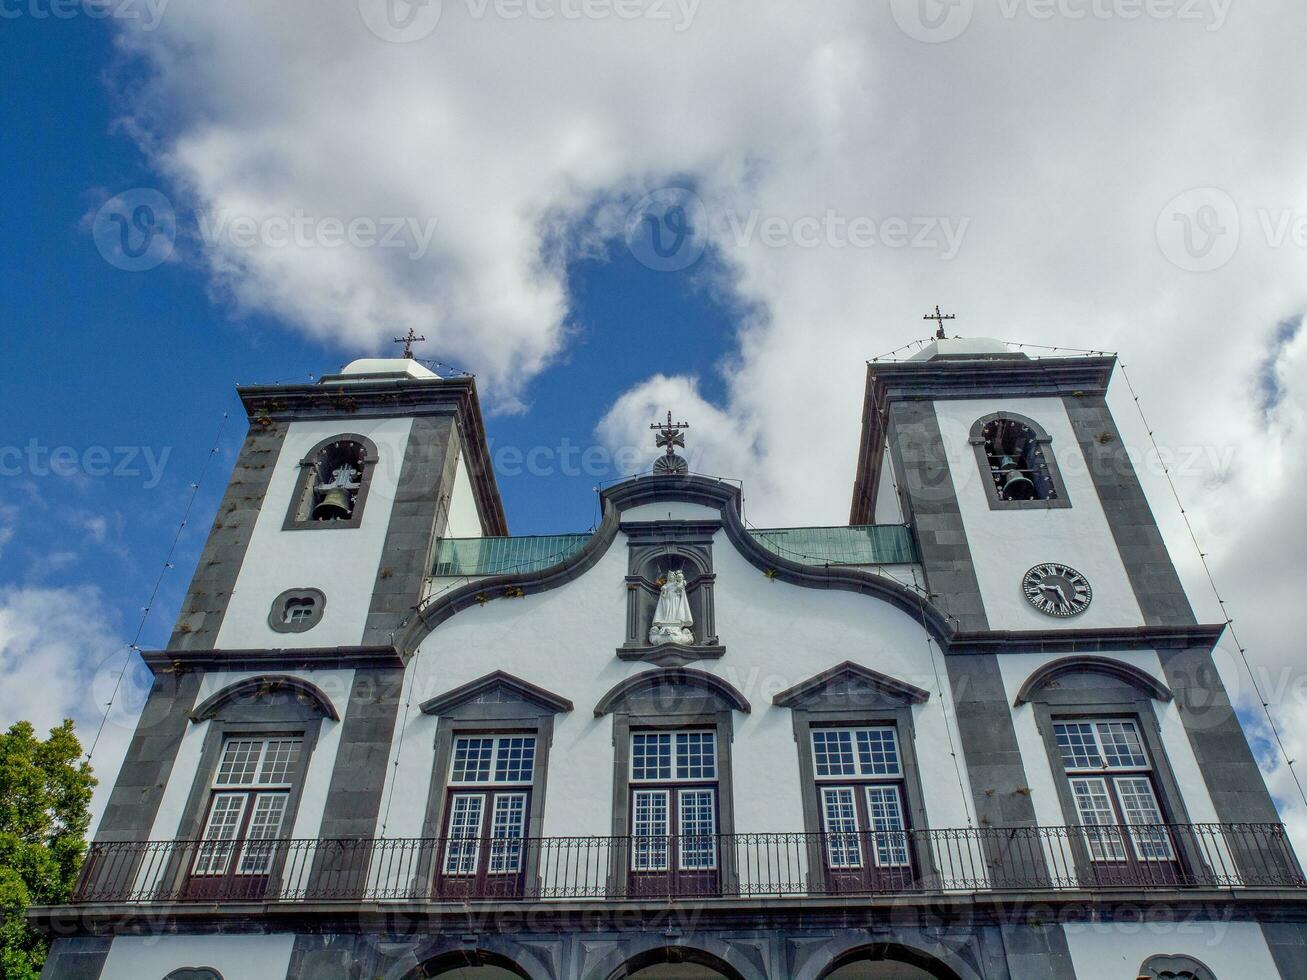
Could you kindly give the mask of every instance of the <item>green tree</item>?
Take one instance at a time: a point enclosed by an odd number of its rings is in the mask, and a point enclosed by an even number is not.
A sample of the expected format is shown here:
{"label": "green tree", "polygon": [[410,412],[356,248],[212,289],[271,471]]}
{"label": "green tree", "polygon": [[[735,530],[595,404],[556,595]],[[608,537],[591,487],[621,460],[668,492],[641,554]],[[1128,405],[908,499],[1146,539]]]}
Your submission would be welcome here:
{"label": "green tree", "polygon": [[5,980],[31,980],[38,976],[49,947],[44,938],[25,924],[24,915],[29,905],[54,904],[68,901],[85,852],[91,794],[96,783],[90,765],[82,759],[82,749],[71,720],[66,720],[43,741],[36,737],[32,724],[19,721],[0,736],[0,979]]}

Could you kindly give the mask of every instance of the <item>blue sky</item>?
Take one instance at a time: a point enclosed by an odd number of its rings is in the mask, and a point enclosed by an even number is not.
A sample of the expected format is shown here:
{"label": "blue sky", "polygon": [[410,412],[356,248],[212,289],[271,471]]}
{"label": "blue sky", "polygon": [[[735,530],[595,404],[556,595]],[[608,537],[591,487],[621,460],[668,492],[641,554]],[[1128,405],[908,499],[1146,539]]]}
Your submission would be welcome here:
{"label": "blue sky", "polygon": [[[12,536],[0,553],[0,587],[99,583],[126,642],[147,599],[210,448],[219,446],[140,646],[164,645],[246,426],[235,385],[306,381],[356,357],[394,352],[394,345],[350,346],[312,342],[277,320],[214,298],[202,267],[172,262],[144,272],[122,271],[103,260],[87,228],[87,218],[105,197],[131,188],[163,186],[124,129],[106,79],[121,72],[105,25],[81,16],[62,22],[19,18],[0,31],[7,80],[0,103],[0,161],[8,191],[0,197],[0,252],[6,272],[0,292],[0,317],[6,325],[2,381],[9,415],[4,502],[16,510]],[[576,259],[567,269],[572,306],[567,353],[525,388],[526,411],[492,413],[487,423],[494,451],[541,446],[566,454],[570,445],[577,473],[511,471],[499,481],[514,534],[586,530],[594,523],[596,483],[620,475],[606,463],[581,469],[580,451],[596,446],[595,425],[621,393],[651,374],[701,366],[704,395],[721,398],[721,381],[715,367],[732,346],[736,312],[700,284],[697,273],[712,262],[711,251],[683,274],[656,272],[639,263],[618,239],[600,256]],[[419,345],[419,356],[442,357],[437,345]],[[476,374],[477,363],[455,365]]]}

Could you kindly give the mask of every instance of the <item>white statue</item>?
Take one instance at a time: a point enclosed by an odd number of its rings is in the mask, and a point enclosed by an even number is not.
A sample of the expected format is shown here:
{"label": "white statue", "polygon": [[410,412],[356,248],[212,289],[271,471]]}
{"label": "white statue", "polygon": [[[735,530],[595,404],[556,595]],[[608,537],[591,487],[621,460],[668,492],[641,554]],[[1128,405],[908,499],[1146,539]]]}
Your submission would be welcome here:
{"label": "white statue", "polygon": [[693,618],[687,596],[685,579],[682,571],[676,570],[669,573],[660,593],[649,636],[650,644],[672,643],[687,645],[696,642],[692,629]]}

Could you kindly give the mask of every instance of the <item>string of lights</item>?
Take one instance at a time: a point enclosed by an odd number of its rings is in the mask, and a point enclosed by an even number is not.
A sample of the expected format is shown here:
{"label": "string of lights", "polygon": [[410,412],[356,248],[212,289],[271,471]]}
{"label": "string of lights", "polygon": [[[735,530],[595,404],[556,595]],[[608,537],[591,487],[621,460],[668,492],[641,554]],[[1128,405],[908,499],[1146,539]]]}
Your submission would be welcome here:
{"label": "string of lights", "polygon": [[147,605],[143,608],[131,643],[127,645],[127,653],[103,712],[99,725],[85,758],[88,763],[92,760],[127,671],[133,661],[132,652],[139,653],[140,640],[167,571],[174,567],[173,559],[180,539],[187,525],[195,502],[213,458],[219,451],[230,413],[224,411],[214,443],[204,458],[197,480],[190,484],[190,492],[182,518],[174,535],[159,573],[155,580]]}

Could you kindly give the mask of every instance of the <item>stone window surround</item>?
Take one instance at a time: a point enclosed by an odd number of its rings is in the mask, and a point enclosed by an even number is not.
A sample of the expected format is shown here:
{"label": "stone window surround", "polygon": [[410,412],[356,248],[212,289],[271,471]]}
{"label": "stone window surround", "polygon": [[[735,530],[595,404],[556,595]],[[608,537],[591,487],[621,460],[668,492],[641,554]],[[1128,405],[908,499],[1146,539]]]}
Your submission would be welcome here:
{"label": "stone window surround", "polygon": [[[973,423],[968,440],[974,448],[982,484],[990,510],[1045,510],[1070,508],[1072,505],[1052,448],[1052,438],[1045,429],[1032,419],[1014,412],[1001,411],[984,416]],[[1042,500],[1016,501],[1006,501],[999,498],[990,470],[983,432],[986,425],[1000,419],[1010,419],[1028,427],[1035,435],[1035,440],[1047,468],[1049,479],[1056,493],[1054,498]]]}
{"label": "stone window surround", "polygon": [[[1045,691],[1030,699],[1053,776],[1065,825],[1078,828],[1081,824],[1070,782],[1063,765],[1054,727],[1055,723],[1087,720],[1130,721],[1135,723],[1150,761],[1158,803],[1165,823],[1186,824],[1190,822],[1183,796],[1169,762],[1152,699],[1144,697],[1131,701],[1084,701],[1082,691]],[[1205,865],[1192,840],[1181,839],[1176,842],[1183,861],[1196,870]],[[1082,842],[1076,841],[1072,847],[1079,873],[1091,874],[1093,865]]]}
{"label": "stone window surround", "polygon": [[1216,980],[1216,976],[1210,968],[1195,958],[1180,954],[1160,954],[1148,957],[1137,971],[1139,977],[1149,980],[1161,980],[1161,978],[1180,980],[1186,977],[1191,977],[1195,980]]}
{"label": "stone window surround", "polygon": [[[186,841],[200,839],[212,792],[212,783],[225,742],[230,738],[279,738],[294,737],[302,739],[300,759],[293,774],[282,826],[282,836],[289,836],[294,825],[311,759],[319,737],[324,716],[316,703],[294,700],[285,704],[224,703],[209,720],[192,786],[174,839]],[[190,860],[178,855],[177,866],[168,871],[179,885],[189,871]],[[276,858],[271,875],[270,890],[275,889],[276,881],[286,857],[284,853]]]}
{"label": "stone window surround", "polygon": [[[450,793],[449,778],[454,742],[458,736],[511,734],[535,736],[536,743],[526,836],[533,839],[541,836],[546,795],[548,766],[556,712],[572,710],[571,702],[498,671],[430,701],[421,706],[424,713],[437,713],[438,720],[434,743],[433,766],[422,830],[423,839],[435,840],[444,834],[448,797]],[[481,701],[472,699],[488,689],[508,690],[519,694],[522,699],[511,701]],[[434,883],[436,854],[424,852],[417,872],[419,879]],[[524,880],[538,884],[540,853],[528,848]],[[465,691],[468,699],[459,703],[456,699]]]}
{"label": "stone window surround", "polygon": [[[790,709],[798,755],[804,829],[809,836],[809,867],[818,891],[824,891],[826,867],[819,836],[823,830],[819,801],[820,786],[840,784],[838,779],[818,780],[815,771],[811,734],[813,728],[892,727],[896,732],[902,776],[897,780],[904,787],[904,804],[909,830],[928,830],[928,824],[915,745],[915,725],[912,706],[905,705],[900,707],[841,709],[809,709],[798,707]],[[933,878],[935,873],[930,848],[914,838],[910,843],[913,865],[919,880]],[[847,780],[861,784],[866,781],[859,776]]]}
{"label": "stone window surround", "polygon": [[[602,700],[595,714],[612,713],[614,745],[612,838],[626,838],[630,835],[631,763],[631,736],[633,731],[662,731],[682,729],[710,730],[714,732],[717,754],[718,835],[725,837],[734,833],[732,744],[735,709],[713,682],[720,678],[700,679],[697,671],[670,669],[665,676],[687,688],[672,695],[664,688],[651,696],[649,684],[656,684],[662,672],[652,671],[630,678]],[[723,888],[729,891],[739,883],[732,848],[722,848],[718,858]],[[624,894],[629,861],[609,862],[609,892]],[[747,711],[747,702],[737,699]]]}
{"label": "stone window surround", "polygon": [[[310,449],[298,463],[299,470],[283,524],[282,531],[351,529],[360,527],[370,487],[379,455],[375,443],[367,437],[357,433],[344,432],[325,438]],[[338,442],[351,442],[359,444],[363,449],[363,471],[359,477],[360,486],[355,496],[354,506],[349,519],[330,521],[314,521],[310,518],[300,519],[298,515],[304,502],[318,457],[324,449]]]}
{"label": "stone window surround", "polygon": [[[274,632],[287,634],[302,633],[311,629],[321,622],[325,611],[326,596],[319,588],[311,588],[290,589],[283,592],[274,600],[268,616],[268,625]],[[313,615],[307,619],[294,622],[287,622],[284,617],[288,602],[292,600],[310,598],[314,600]]]}

